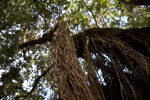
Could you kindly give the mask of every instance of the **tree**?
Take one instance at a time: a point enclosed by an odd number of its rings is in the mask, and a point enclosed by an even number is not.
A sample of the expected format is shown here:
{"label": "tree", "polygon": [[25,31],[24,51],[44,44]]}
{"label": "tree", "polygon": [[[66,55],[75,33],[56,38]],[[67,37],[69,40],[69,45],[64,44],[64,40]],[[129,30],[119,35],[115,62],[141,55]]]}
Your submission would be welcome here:
{"label": "tree", "polygon": [[[66,0],[59,1],[59,0],[50,1],[34,0],[27,1],[21,0],[11,0],[3,1],[0,1],[1,8],[0,15],[0,36],[1,34],[0,42],[0,52],[2,56],[0,58],[0,66],[2,74],[0,80],[1,83],[0,98],[5,99],[23,99],[27,98],[38,99],[45,99],[47,94],[49,99],[78,100],[95,100],[104,99],[108,100],[113,99],[140,99],[149,100],[150,78],[150,32],[149,23],[150,21],[149,6],[136,6],[123,4],[119,1],[105,0],[94,0],[93,2],[89,0],[86,1],[82,0],[74,0],[70,1]],[[25,86],[25,83],[30,85],[32,86]],[[51,93],[47,93],[47,91],[52,91]]]}

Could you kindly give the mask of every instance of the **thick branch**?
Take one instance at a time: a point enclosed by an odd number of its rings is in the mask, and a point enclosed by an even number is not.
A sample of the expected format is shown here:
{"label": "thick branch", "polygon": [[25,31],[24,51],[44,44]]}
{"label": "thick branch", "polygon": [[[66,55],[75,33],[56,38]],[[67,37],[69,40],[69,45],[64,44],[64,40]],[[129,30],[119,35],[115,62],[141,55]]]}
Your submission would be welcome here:
{"label": "thick branch", "polygon": [[[88,36],[90,40],[89,45],[89,49],[91,53],[97,53],[94,51],[94,47],[91,38],[99,37],[103,39],[110,38],[113,40],[114,39],[118,39],[129,45],[135,50],[148,57],[150,57],[150,52],[148,47],[150,47],[150,28],[139,28],[127,29],[111,28],[94,28],[86,30],[85,31],[74,36],[73,37],[76,47],[78,57],[83,57],[84,47],[84,42],[86,38],[86,36]],[[100,47],[102,46],[102,42],[95,40],[94,41],[98,47]],[[105,49],[104,46],[103,49]],[[98,48],[99,50],[101,49],[99,48]],[[107,51],[106,49],[105,51]]]}
{"label": "thick branch", "polygon": [[124,3],[128,4],[132,5],[130,4],[137,5],[150,5],[150,1],[148,0],[119,0]]}
{"label": "thick branch", "polygon": [[52,41],[53,36],[55,31],[57,30],[58,26],[58,24],[56,24],[54,28],[49,32],[45,34],[43,34],[42,38],[41,38],[27,42],[23,43],[19,45],[19,48],[23,48],[33,46],[37,44],[42,44],[48,41]]}

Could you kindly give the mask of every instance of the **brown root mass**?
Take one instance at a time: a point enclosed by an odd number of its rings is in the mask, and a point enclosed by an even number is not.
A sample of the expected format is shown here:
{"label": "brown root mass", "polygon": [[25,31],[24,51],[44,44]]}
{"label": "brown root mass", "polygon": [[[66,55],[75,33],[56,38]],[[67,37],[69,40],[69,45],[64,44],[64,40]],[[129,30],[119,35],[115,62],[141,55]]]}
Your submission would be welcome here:
{"label": "brown root mass", "polygon": [[[53,69],[55,69],[54,73],[55,77],[51,79],[54,82],[50,85],[55,84],[53,89],[55,93],[54,97],[51,99],[72,100],[131,100],[149,100],[150,98],[149,94],[150,86],[150,28],[132,29],[126,29],[104,28],[106,29],[95,28],[89,29],[82,32],[71,37],[71,33],[67,27],[66,22],[60,22],[57,27],[52,32],[48,33],[50,37],[46,38],[42,38],[25,43],[24,43],[19,47],[23,47],[32,46],[36,44],[40,44],[44,43],[43,40],[52,42],[54,57]],[[80,64],[78,59],[79,57],[84,59],[84,63]],[[49,74],[51,76],[50,71]]]}
{"label": "brown root mass", "polygon": [[[150,88],[150,54],[149,50],[150,45],[149,41],[150,37],[148,34],[150,34],[149,30],[146,28],[142,30],[136,30],[130,29],[125,31],[121,29],[106,29],[102,29],[96,28],[90,29],[76,35],[71,39],[70,32],[64,23],[59,23],[59,32],[52,42],[54,50],[55,60],[55,67],[57,67],[58,73],[58,79],[57,84],[59,89],[59,93],[60,99],[65,100],[108,100],[112,99],[116,100],[123,99],[123,100],[130,99],[149,99],[148,95],[148,91]],[[81,66],[78,61],[77,56],[85,59],[85,63]],[[102,72],[102,75],[99,75],[100,69]],[[103,74],[104,79],[101,78]],[[75,41],[75,46],[73,45]],[[140,33],[145,32],[142,34]]]}
{"label": "brown root mass", "polygon": [[[91,86],[95,93],[96,97],[99,97],[99,93],[101,100],[106,99],[110,100],[112,99],[117,100],[124,99],[122,100],[131,99],[135,99],[146,100],[150,99],[149,95],[150,83],[150,32],[149,28],[137,29],[121,30],[123,29],[104,29],[94,28],[85,31],[75,36],[74,39],[76,45],[78,57],[84,57],[82,58],[86,59],[88,76],[88,82],[89,80]],[[101,69],[106,86],[102,85],[98,81],[100,77],[99,78],[97,77],[99,68],[100,69]],[[100,98],[96,98],[97,100]],[[80,35],[83,34],[85,35]]]}

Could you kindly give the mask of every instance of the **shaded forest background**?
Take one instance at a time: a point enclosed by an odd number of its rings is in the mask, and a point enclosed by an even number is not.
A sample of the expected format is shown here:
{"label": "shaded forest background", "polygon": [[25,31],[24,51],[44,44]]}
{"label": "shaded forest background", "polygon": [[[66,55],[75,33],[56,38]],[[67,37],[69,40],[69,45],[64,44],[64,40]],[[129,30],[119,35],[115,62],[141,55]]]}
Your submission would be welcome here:
{"label": "shaded forest background", "polygon": [[132,99],[139,100],[149,100],[150,80],[150,0],[72,0],[0,0],[0,76],[0,99],[24,99],[43,100],[43,99],[60,100],[122,100]]}

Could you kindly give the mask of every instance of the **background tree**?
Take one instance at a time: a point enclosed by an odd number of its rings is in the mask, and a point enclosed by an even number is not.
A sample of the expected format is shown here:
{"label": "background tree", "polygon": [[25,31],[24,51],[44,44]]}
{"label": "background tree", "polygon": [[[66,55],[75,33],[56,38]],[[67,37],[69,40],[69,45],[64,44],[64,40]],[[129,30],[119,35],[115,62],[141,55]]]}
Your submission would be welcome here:
{"label": "background tree", "polygon": [[73,99],[82,100],[90,99],[88,100],[111,99],[140,99],[149,100],[150,78],[150,27],[149,29],[150,21],[150,7],[147,3],[119,0],[41,0],[1,0],[0,4],[0,69],[1,74],[0,81],[0,99],[20,99],[24,98],[41,99],[63,99],[68,100]]}

